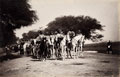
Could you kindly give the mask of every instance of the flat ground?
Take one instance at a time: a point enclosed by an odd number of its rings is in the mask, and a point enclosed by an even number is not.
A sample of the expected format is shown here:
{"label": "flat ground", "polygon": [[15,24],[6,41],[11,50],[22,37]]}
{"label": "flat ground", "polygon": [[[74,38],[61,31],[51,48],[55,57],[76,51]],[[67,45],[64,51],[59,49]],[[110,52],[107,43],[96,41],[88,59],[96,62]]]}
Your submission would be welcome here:
{"label": "flat ground", "polygon": [[30,58],[32,57],[27,57],[23,56],[23,57],[10,60],[4,61],[0,63],[0,77],[120,77],[119,75],[119,71],[118,66],[119,68],[119,56],[117,55],[105,54],[101,53],[85,52],[84,53],[84,57],[76,59],[67,59],[63,61],[61,60],[51,60],[41,61],[34,59]]}

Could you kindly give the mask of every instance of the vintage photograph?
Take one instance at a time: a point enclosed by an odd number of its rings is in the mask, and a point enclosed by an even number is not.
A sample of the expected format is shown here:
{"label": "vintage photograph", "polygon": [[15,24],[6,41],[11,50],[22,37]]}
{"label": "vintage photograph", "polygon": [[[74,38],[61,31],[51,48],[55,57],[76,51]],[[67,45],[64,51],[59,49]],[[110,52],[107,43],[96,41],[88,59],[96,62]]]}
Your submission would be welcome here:
{"label": "vintage photograph", "polygon": [[117,0],[0,0],[0,77],[120,77],[120,35],[119,14],[119,10],[120,2]]}

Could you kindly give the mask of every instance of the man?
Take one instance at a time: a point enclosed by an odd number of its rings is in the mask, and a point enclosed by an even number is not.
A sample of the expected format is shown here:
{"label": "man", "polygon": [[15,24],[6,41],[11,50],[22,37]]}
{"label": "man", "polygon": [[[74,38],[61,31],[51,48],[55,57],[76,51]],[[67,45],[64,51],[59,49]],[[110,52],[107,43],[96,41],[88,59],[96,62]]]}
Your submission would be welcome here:
{"label": "man", "polygon": [[70,56],[70,58],[72,58],[71,51],[72,50],[73,50],[72,40],[75,35],[75,32],[73,31],[69,31],[66,36],[66,46],[67,58]]}
{"label": "man", "polygon": [[8,44],[5,48],[6,54],[8,57],[10,54],[10,46]]}
{"label": "man", "polygon": [[107,44],[107,53],[109,54],[111,50],[112,53],[112,44],[109,39],[109,42]]}
{"label": "man", "polygon": [[63,37],[62,31],[58,31],[58,33],[56,30],[55,35],[56,33],[54,40],[54,44],[55,54],[56,58],[61,58],[62,56],[61,41],[62,41],[64,36]]}

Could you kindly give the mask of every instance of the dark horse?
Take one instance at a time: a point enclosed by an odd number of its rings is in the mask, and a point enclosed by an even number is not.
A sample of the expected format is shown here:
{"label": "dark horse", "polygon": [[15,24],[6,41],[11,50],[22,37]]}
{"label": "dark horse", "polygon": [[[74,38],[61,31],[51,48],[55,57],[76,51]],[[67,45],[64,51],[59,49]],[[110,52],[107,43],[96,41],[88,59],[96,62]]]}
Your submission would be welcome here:
{"label": "dark horse", "polygon": [[47,56],[47,41],[45,37],[43,39],[42,37],[40,44],[39,48],[40,48],[38,52],[39,58],[42,60],[46,60]]}
{"label": "dark horse", "polygon": [[71,51],[73,46],[72,45],[72,41],[68,42],[68,40],[66,40],[66,49],[67,57],[68,59],[70,55],[70,58],[72,58]]}
{"label": "dark horse", "polygon": [[55,55],[58,59],[62,57],[62,53],[61,55],[62,51],[62,48],[61,50],[60,44],[63,39],[63,37],[58,37],[57,40],[54,40],[54,43]]}

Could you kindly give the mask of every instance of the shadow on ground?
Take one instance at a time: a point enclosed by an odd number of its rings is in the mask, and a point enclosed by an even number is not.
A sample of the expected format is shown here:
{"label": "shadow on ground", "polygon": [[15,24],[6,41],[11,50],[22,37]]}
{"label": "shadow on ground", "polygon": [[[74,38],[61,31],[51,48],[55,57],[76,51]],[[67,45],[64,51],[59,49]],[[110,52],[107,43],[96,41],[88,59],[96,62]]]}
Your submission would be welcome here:
{"label": "shadow on ground", "polygon": [[72,63],[72,65],[84,65],[86,63]]}
{"label": "shadow on ground", "polygon": [[22,57],[20,55],[16,54],[8,54],[10,55],[6,55],[0,56],[0,62],[2,62],[8,60],[19,58]]}
{"label": "shadow on ground", "polygon": [[106,63],[110,63],[110,61],[101,61],[99,62]]}
{"label": "shadow on ground", "polygon": [[42,61],[38,59],[33,59],[35,60],[31,60],[29,61],[34,61],[34,62],[38,61]]}

